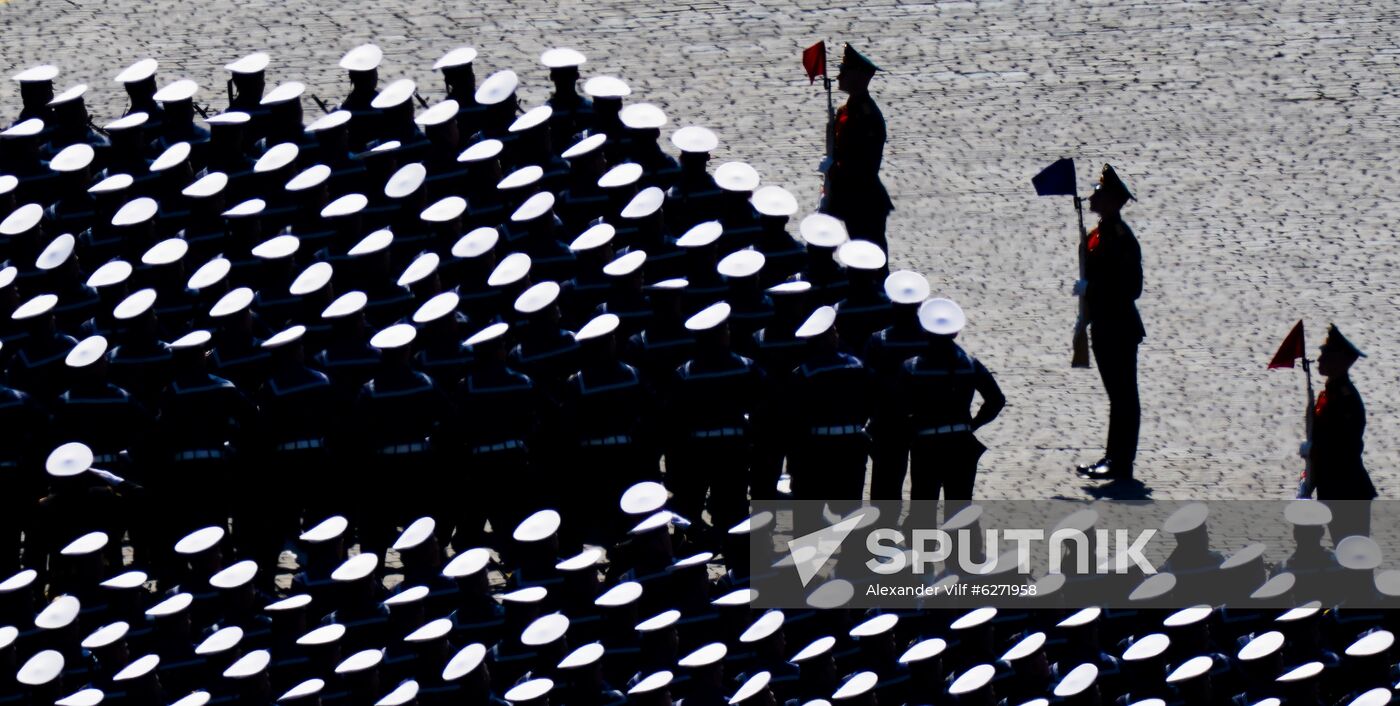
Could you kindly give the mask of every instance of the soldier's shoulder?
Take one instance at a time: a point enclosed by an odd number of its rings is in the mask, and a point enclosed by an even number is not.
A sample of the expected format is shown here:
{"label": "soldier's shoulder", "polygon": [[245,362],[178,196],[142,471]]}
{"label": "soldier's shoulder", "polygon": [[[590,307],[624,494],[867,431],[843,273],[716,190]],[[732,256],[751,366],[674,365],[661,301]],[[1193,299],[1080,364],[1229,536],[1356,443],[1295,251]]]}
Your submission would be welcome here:
{"label": "soldier's shoulder", "polygon": [[854,101],[856,110],[862,114],[869,116],[882,117],[882,112],[872,96],[867,94],[858,101]]}
{"label": "soldier's shoulder", "polygon": [[429,389],[437,386],[433,378],[422,371],[414,370],[410,374],[415,387],[422,389]]}
{"label": "soldier's shoulder", "polygon": [[1343,384],[1336,387],[1335,391],[1329,390],[1329,394],[1335,394],[1337,401],[1344,401],[1350,404],[1361,404],[1361,396],[1359,391],[1351,380],[1347,379]]}
{"label": "soldier's shoulder", "polygon": [[0,403],[21,403],[28,402],[31,398],[30,394],[22,390],[10,387],[0,382]]}
{"label": "soldier's shoulder", "polygon": [[751,374],[762,376],[763,370],[753,359],[739,354],[734,354],[737,363],[744,368],[748,369]]}

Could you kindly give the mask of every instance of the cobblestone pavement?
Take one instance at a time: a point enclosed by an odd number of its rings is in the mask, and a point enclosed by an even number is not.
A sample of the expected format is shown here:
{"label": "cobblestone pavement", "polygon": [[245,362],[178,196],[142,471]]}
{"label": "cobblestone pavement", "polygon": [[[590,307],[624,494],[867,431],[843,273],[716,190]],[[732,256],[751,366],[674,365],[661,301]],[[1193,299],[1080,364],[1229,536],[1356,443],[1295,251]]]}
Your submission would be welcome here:
{"label": "cobblestone pavement", "polygon": [[[7,43],[5,73],[45,60],[63,67],[58,86],[90,82],[89,104],[100,121],[120,112],[122,96],[110,77],[140,55],[160,58],[162,82],[188,76],[207,86],[199,99],[223,107],[224,63],[256,49],[274,54],[268,82],[297,78],[330,102],[347,88],[334,63],[345,49],[371,39],[387,50],[382,79],[415,78],[430,101],[443,93],[430,62],[455,45],[481,48],[478,76],[509,66],[523,75],[526,106],[543,101],[549,87],[537,53],[554,45],[575,46],[591,58],[583,74],[617,73],[633,84],[634,99],[658,103],[677,124],[705,123],[722,136],[717,160],[741,159],[814,204],[825,99],[802,75],[799,51],[818,39],[853,42],[886,69],[873,86],[890,124],[884,174],[898,208],[890,222],[894,264],[929,273],[937,293],[957,298],[970,313],[964,344],[997,372],[1011,405],[983,435],[988,446],[978,493],[1001,497],[1084,496],[1083,485],[1066,472],[1073,462],[1097,458],[1107,410],[1096,373],[1067,367],[1075,301],[1067,294],[1075,273],[1073,211],[1068,198],[1035,198],[1028,178],[1060,155],[1079,158],[1081,182],[1104,160],[1117,165],[1141,200],[1126,212],[1143,245],[1148,287],[1140,304],[1149,333],[1141,355],[1144,419],[1139,473],[1158,497],[1279,497],[1291,492],[1301,425],[1301,372],[1264,370],[1264,364],[1295,319],[1307,320],[1313,352],[1330,320],[1371,355],[1354,372],[1370,410],[1367,461],[1384,496],[1400,490],[1400,356],[1393,352],[1400,318],[1400,244],[1395,235],[1400,59],[1394,40],[1400,6],[1372,0],[1181,2],[859,2],[684,2],[489,0],[467,3],[151,0],[11,0],[0,7]],[[6,80],[0,98],[16,113],[16,88]]]}

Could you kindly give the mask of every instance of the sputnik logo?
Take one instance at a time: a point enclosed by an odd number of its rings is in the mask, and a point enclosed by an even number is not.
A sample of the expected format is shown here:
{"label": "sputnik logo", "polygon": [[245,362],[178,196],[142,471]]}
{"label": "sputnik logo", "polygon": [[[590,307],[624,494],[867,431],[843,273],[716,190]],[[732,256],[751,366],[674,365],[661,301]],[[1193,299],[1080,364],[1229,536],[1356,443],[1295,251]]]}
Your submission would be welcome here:
{"label": "sputnik logo", "polygon": [[842,520],[830,526],[794,539],[787,542],[792,561],[804,588],[825,569],[836,552],[864,518],[866,514],[860,513]]}

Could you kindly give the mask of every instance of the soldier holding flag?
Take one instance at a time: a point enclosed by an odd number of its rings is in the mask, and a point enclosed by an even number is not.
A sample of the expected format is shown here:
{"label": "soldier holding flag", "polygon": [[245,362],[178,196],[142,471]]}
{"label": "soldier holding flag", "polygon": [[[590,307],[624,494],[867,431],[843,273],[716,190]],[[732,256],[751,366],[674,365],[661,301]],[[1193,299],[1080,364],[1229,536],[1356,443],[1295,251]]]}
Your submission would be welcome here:
{"label": "soldier holding flag", "polygon": [[[887,252],[886,218],[894,206],[879,176],[886,138],[886,126],[882,113],[869,93],[869,84],[880,68],[847,43],[844,50],[836,86],[849,95],[847,102],[830,114],[828,129],[828,155],[820,167],[826,175],[821,211],[843,220],[852,239],[869,240]],[[804,63],[810,77],[825,75],[824,42],[804,51]]]}
{"label": "soldier holding flag", "polygon": [[[1378,494],[1362,461],[1364,445],[1365,411],[1361,396],[1350,379],[1349,370],[1356,360],[1365,356],[1334,325],[1329,328],[1317,362],[1318,370],[1326,379],[1323,391],[1316,397],[1311,438],[1299,451],[1310,463],[1308,480],[1323,503],[1337,501],[1356,501],[1370,503]],[[1369,505],[1363,513],[1344,505],[1333,509],[1334,520],[1328,528],[1335,546],[1343,537],[1355,534],[1369,535]]]}
{"label": "soldier holding flag", "polygon": [[1094,357],[1110,402],[1110,419],[1105,456],[1097,462],[1077,467],[1078,475],[1088,479],[1122,481],[1132,480],[1140,426],[1140,409],[1137,378],[1137,352],[1145,331],[1135,303],[1142,293],[1143,279],[1140,246],[1131,229],[1121,218],[1121,208],[1135,198],[1111,165],[1104,164],[1100,179],[1088,201],[1090,209],[1101,217],[1098,226],[1089,232],[1081,245],[1085,276],[1076,282],[1074,293],[1084,298],[1086,314]]}

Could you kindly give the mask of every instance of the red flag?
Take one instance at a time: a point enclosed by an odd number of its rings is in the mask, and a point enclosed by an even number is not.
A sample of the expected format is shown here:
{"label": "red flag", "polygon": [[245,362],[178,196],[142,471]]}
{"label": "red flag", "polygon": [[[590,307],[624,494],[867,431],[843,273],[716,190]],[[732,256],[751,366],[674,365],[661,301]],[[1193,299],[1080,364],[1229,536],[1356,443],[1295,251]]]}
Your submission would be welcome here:
{"label": "red flag", "polygon": [[812,84],[817,76],[826,77],[826,49],[824,40],[819,42],[805,49],[802,56],[803,65]]}
{"label": "red flag", "polygon": [[1289,333],[1268,365],[1268,369],[1285,368],[1293,368],[1297,359],[1305,357],[1305,338],[1303,321],[1299,320]]}

